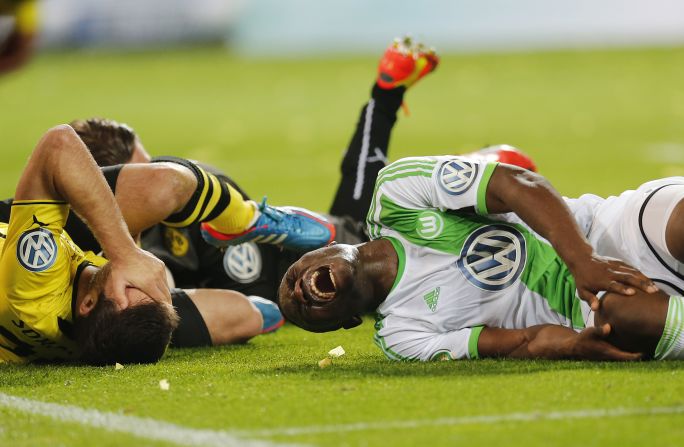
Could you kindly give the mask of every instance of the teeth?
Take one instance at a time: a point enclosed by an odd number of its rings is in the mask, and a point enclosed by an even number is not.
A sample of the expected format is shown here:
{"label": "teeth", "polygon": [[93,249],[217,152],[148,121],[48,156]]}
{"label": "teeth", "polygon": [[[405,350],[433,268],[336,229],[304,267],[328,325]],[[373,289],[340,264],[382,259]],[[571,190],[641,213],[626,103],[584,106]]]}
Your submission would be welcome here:
{"label": "teeth", "polygon": [[[335,292],[323,292],[318,289],[316,285],[316,281],[319,275],[320,275],[320,271],[315,271],[312,276],[310,282],[310,288],[314,294],[321,298],[331,298],[335,296]],[[331,271],[330,273],[330,278],[334,287],[335,285],[334,278]]]}

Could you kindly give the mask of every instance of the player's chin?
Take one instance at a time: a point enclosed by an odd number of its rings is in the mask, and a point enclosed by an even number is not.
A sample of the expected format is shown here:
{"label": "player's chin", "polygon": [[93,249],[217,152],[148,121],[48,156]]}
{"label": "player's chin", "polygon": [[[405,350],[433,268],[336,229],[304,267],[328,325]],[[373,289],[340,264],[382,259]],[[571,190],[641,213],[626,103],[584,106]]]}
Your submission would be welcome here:
{"label": "player's chin", "polygon": [[311,332],[321,333],[334,331],[341,329],[346,318],[340,316],[342,312],[340,308],[334,304],[332,306],[314,307],[307,309],[307,315],[303,315],[303,324],[299,326]]}

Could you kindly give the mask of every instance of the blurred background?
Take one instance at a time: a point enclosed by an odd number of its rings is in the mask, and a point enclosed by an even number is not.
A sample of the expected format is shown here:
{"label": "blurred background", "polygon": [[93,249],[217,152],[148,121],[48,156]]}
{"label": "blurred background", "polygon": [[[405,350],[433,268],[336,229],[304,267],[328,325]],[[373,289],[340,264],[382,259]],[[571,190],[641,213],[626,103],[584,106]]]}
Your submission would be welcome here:
{"label": "blurred background", "polygon": [[412,116],[401,116],[391,145],[391,159],[409,155],[465,152],[490,143],[514,144],[531,154],[542,171],[568,196],[590,191],[611,194],[651,178],[684,173],[684,2],[676,0],[471,1],[457,0],[392,1],[236,0],[48,0],[28,2],[0,0],[0,54],[6,57],[15,49],[13,64],[0,78],[0,133],[3,161],[0,165],[0,193],[9,197],[28,153],[47,127],[77,118],[104,116],[128,123],[138,131],[149,153],[181,155],[213,163],[232,174],[253,196],[268,194],[274,203],[291,202],[323,210],[328,206],[337,181],[338,163],[375,76],[377,60],[393,37],[408,33],[436,48],[443,57],[441,67],[406,96]]}
{"label": "blurred background", "polygon": [[684,3],[677,0],[581,0],[565,1],[519,0],[515,2],[496,0],[477,2],[462,0],[432,0],[420,1],[392,0],[347,0],[343,2],[306,0],[195,0],[191,2],[180,0],[44,0],[39,6],[42,25],[41,44],[46,47],[128,47],[165,46],[191,42],[222,42],[242,54],[292,56],[338,53],[374,53],[372,42],[382,42],[404,30],[427,37],[431,43],[446,51],[468,51],[553,48],[574,48],[587,46],[676,44],[684,41]]}

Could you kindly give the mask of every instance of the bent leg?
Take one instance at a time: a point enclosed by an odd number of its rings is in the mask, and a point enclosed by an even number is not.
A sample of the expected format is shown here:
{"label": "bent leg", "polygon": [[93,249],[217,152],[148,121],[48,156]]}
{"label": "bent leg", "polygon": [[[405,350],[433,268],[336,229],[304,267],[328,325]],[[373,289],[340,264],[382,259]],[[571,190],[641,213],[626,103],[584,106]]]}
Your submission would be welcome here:
{"label": "bent leg", "polygon": [[386,164],[390,135],[397,118],[396,114],[403,100],[405,87],[386,90],[374,85],[372,92],[372,97],[366,106],[362,109],[359,120],[342,162],[341,168],[342,178],[329,213],[336,216],[349,216],[358,221],[364,221],[370,205],[376,177],[378,173]]}
{"label": "bent leg", "polygon": [[657,346],[663,335],[667,317],[670,298],[667,294],[660,292],[649,294],[638,290],[635,295],[625,296],[614,293],[608,293],[600,300],[600,307],[595,316],[594,322],[596,326],[608,323],[612,328],[607,340],[620,349],[631,352],[642,352],[646,358],[653,358]]}
{"label": "bent leg", "polygon": [[179,293],[174,293],[174,305],[177,309],[181,320],[179,327],[174,334],[173,345],[177,347],[190,347],[242,343],[261,333],[263,321],[261,312],[241,293],[229,290],[217,289],[194,289],[180,291],[180,295],[186,295],[179,297]]}

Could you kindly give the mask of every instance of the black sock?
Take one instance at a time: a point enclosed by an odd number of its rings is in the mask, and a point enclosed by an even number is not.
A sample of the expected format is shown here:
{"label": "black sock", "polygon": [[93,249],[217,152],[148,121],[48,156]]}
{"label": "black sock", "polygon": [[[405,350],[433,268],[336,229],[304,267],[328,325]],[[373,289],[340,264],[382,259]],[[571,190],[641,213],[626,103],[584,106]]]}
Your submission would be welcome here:
{"label": "black sock", "polygon": [[390,136],[397,118],[397,112],[401,105],[405,91],[405,87],[386,90],[375,84],[371,92],[371,99],[362,110],[354,133],[341,164],[342,178],[332,205],[330,209],[330,214],[341,216],[350,216],[359,221],[364,221],[371,202],[376,177],[379,171],[385,166]]}

